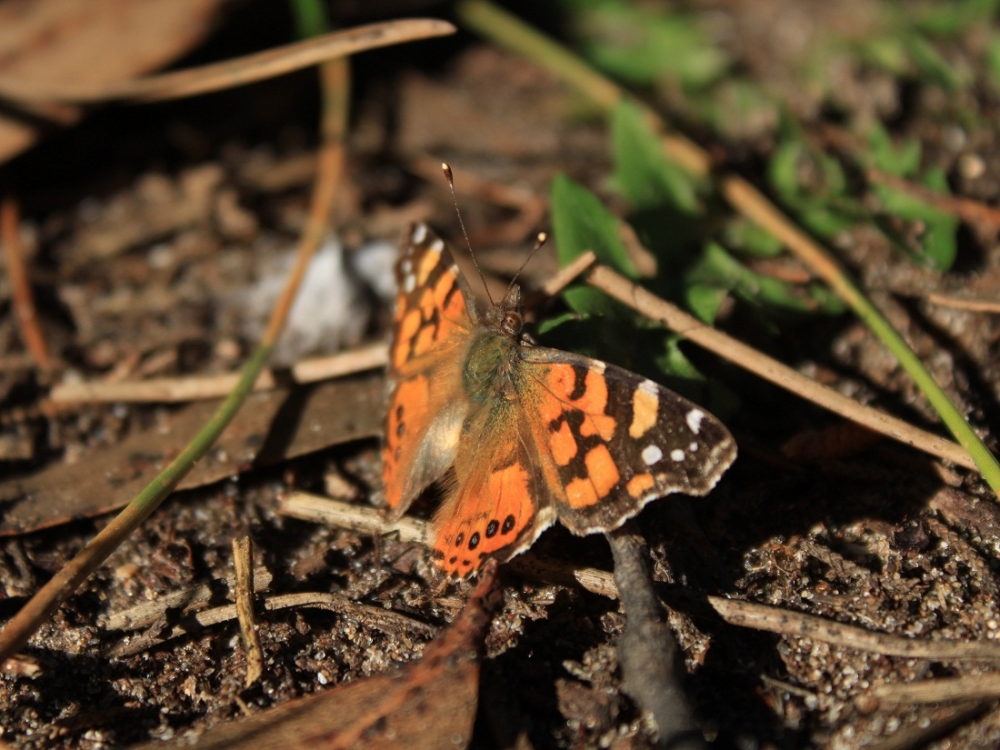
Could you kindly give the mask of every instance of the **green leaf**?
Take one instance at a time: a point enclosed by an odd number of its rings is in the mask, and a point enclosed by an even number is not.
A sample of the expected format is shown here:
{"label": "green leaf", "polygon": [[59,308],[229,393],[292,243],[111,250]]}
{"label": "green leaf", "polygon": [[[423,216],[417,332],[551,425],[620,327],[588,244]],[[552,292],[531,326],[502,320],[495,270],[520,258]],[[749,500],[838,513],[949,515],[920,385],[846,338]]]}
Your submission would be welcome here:
{"label": "green leaf", "polygon": [[1000,88],[1000,33],[993,33],[990,38],[986,53],[986,62],[991,82],[995,88]]}
{"label": "green leaf", "polygon": [[723,303],[728,295],[727,289],[723,287],[700,284],[690,284],[686,290],[686,299],[688,307],[698,319],[707,324],[713,324]]}
{"label": "green leaf", "polygon": [[891,137],[881,123],[876,121],[869,131],[868,136],[869,147],[874,166],[890,174],[902,177],[910,176],[916,173],[920,165],[922,150],[920,141],[915,138],[909,138],[902,141],[898,146],[894,144]]}
{"label": "green leaf", "polygon": [[[960,222],[953,214],[940,210],[916,195],[884,185],[876,184],[874,188],[882,203],[882,213],[922,223],[924,230],[920,238],[920,253],[915,256],[916,260],[933,269],[943,271],[951,268],[957,253],[957,230]],[[940,168],[933,168],[925,177],[924,183],[928,187],[945,195],[949,193],[946,177]],[[878,222],[879,227],[897,244],[903,243],[904,249],[909,249],[885,222]]]}
{"label": "green leaf", "polygon": [[626,251],[620,236],[620,220],[605,209],[599,199],[582,186],[563,174],[557,174],[553,180],[551,198],[553,231],[560,265],[564,266],[576,259],[587,250],[592,250],[600,261],[632,279],[638,278],[638,273]]}
{"label": "green leaf", "polygon": [[798,172],[800,160],[804,154],[804,144],[798,140],[788,140],[779,144],[775,150],[768,165],[768,173],[771,184],[783,199],[787,202],[796,202],[800,194]]}
{"label": "green leaf", "polygon": [[617,0],[564,0],[564,5],[572,6],[571,16],[575,34],[584,53],[596,66],[619,78],[635,84],[649,84],[672,78],[688,88],[704,88],[721,77],[730,64],[726,53],[709,39],[696,18],[671,11],[665,12],[645,9]]}
{"label": "green leaf", "polygon": [[919,13],[915,21],[915,26],[924,32],[941,36],[957,36],[966,32],[976,24],[989,24],[998,7],[997,0],[960,0],[962,1],[937,4],[931,3],[919,7]]}
{"label": "green leaf", "polygon": [[910,59],[905,45],[901,39],[895,36],[883,36],[868,40],[859,46],[859,56],[895,76],[902,76],[909,72]]}
{"label": "green leaf", "polygon": [[692,268],[686,277],[686,281],[693,286],[699,285],[731,290],[735,294],[748,302],[802,312],[840,312],[841,306],[832,307],[829,298],[816,294],[814,289],[794,285],[772,277],[755,272],[743,265],[720,245],[711,241],[706,247],[700,262]]}
{"label": "green leaf", "polygon": [[566,323],[579,320],[581,316],[574,312],[567,312],[545,319],[539,322],[536,328],[536,333],[540,336],[544,336],[551,331]]}
{"label": "green leaf", "polygon": [[702,211],[697,195],[696,182],[694,178],[667,158],[658,137],[649,127],[640,109],[632,103],[623,100],[614,110],[611,122],[612,139],[616,169],[613,181],[636,209],[660,208],[664,206],[673,206],[687,213],[698,214]]}
{"label": "green leaf", "polygon": [[904,42],[907,52],[919,71],[929,80],[952,92],[965,88],[971,83],[971,76],[969,71],[950,65],[926,38],[918,34],[909,34],[904,37]]}
{"label": "green leaf", "polygon": [[783,244],[781,240],[757,224],[742,217],[738,216],[727,222],[723,231],[724,244],[744,254],[756,257],[775,257],[783,251]]}
{"label": "green leaf", "polygon": [[851,215],[846,214],[829,204],[820,200],[810,200],[802,203],[799,207],[797,215],[799,219],[810,231],[819,236],[828,238],[853,227],[856,221]]}
{"label": "green leaf", "polygon": [[[593,251],[600,262],[613,268],[628,278],[638,279],[638,273],[620,238],[620,220],[604,208],[599,199],[585,188],[564,175],[558,173],[553,180],[551,195],[552,224],[558,260],[561,266],[567,265],[588,250]],[[562,296],[576,313],[600,315],[620,315],[621,306],[598,290],[587,287],[576,287],[564,291]]]}
{"label": "green leaf", "polygon": [[722,383],[707,380],[684,353],[681,347],[684,338],[677,334],[670,334],[664,338],[664,352],[656,358],[655,363],[666,377],[666,385],[679,394],[706,406],[716,415],[724,418],[736,414],[740,408],[740,398]]}
{"label": "green leaf", "polygon": [[704,375],[696,368],[682,351],[679,345],[684,338],[677,334],[672,334],[666,337],[664,354],[656,359],[657,364],[662,368],[665,373],[689,380],[705,381]]}
{"label": "green leaf", "polygon": [[692,102],[700,116],[704,120],[717,132],[731,138],[744,138],[751,134],[765,129],[770,130],[779,119],[778,106],[772,96],[756,82],[745,78],[734,77],[722,81],[712,88],[708,95]]}

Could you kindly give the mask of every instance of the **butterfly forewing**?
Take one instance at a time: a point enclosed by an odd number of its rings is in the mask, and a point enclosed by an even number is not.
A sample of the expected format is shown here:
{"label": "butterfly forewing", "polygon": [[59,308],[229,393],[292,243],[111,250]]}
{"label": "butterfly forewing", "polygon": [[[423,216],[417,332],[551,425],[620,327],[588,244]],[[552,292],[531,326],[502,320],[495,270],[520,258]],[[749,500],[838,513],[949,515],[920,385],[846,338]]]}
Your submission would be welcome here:
{"label": "butterfly forewing", "polygon": [[393,517],[400,515],[423,489],[442,476],[453,463],[459,435],[467,410],[461,383],[462,362],[475,321],[458,270],[445,244],[423,225],[416,225],[404,236],[395,270],[397,293],[388,377],[390,389],[383,449],[383,477],[385,488],[385,504]]}

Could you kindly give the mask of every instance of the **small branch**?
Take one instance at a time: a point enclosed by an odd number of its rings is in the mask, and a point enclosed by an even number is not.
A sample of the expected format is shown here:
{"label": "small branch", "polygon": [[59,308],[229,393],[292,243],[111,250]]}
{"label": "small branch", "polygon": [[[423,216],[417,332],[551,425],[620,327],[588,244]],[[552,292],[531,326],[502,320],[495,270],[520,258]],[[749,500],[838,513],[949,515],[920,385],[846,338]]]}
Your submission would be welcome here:
{"label": "small branch", "polygon": [[[438,630],[432,626],[379,606],[366,605],[355,602],[341,595],[327,592],[300,592],[265,597],[262,602],[264,609],[270,611],[304,607],[318,608],[334,612],[390,634],[407,633],[430,639]],[[198,612],[166,633],[157,633],[132,637],[111,649],[108,655],[118,658],[137,654],[170,640],[192,634],[199,629],[238,619],[237,605],[229,604]]]}
{"label": "small branch", "polygon": [[880,685],[872,688],[873,695],[880,700],[893,703],[928,703],[960,700],[992,698],[1000,697],[1000,674],[980,674],[913,682],[914,683]]}
{"label": "small branch", "polygon": [[655,592],[647,561],[648,550],[633,521],[628,521],[619,528],[606,534],[614,556],[615,571],[614,576],[626,616],[626,627],[617,644],[618,659],[623,675],[623,688],[641,707],[653,716],[659,731],[658,747],[674,750],[693,750],[707,747],[682,686],[686,676],[678,666],[683,664],[676,639],[665,621],[664,610]]}
{"label": "small branch", "polygon": [[33,103],[99,103],[114,100],[128,100],[150,102],[187,97],[227,89],[284,74],[363,51],[424,39],[453,34],[456,30],[452,24],[436,19],[405,19],[362,26],[333,33],[234,59],[197,68],[124,81],[100,82],[90,85],[79,81],[65,88],[37,83],[26,85],[23,81],[0,75],[0,97],[16,102]]}
{"label": "small branch", "polygon": [[588,278],[589,283],[626,305],[655,320],[718,355],[803,398],[881,434],[925,452],[974,470],[978,467],[970,455],[959,445],[859,403],[773,359],[705,324],[604,266],[598,266],[592,270]]}
{"label": "small branch", "polygon": [[925,296],[927,302],[940,306],[977,312],[1000,313],[1000,300],[982,297],[977,298],[953,296],[942,293],[932,292]]}
{"label": "small branch", "polygon": [[596,263],[596,255],[591,251],[586,251],[581,255],[546,281],[541,290],[547,297],[554,297],[560,293],[579,276]]}
{"label": "small branch", "polygon": [[[208,603],[214,598],[228,595],[235,587],[235,575],[165,594],[154,601],[144,602],[124,610],[110,614],[102,625],[107,630],[136,630],[147,627],[153,624],[170,610],[178,610],[182,617],[192,609]],[[273,578],[271,573],[264,567],[258,567],[253,572],[253,587],[255,591],[261,591],[269,587]]]}
{"label": "small branch", "polygon": [[18,201],[13,197],[7,194],[0,204],[0,243],[4,247],[7,269],[11,284],[12,301],[21,335],[26,348],[31,355],[36,365],[43,370],[49,369],[50,365],[48,350],[44,336],[39,326],[29,277],[24,261],[24,254],[20,239],[20,222]]}
{"label": "small branch", "polygon": [[761,604],[709,596],[707,601],[725,621],[731,624],[779,634],[801,637],[863,651],[910,658],[922,658],[937,661],[962,660],[1000,662],[1000,641],[988,640],[979,641],[927,640],[895,636],[841,623],[816,616]]}
{"label": "small branch", "polygon": [[252,543],[249,535],[232,540],[234,566],[236,574],[236,608],[241,634],[242,641],[247,660],[245,686],[249,687],[261,678],[263,671],[263,653],[257,628],[256,616],[254,608],[254,578],[252,564]]}
{"label": "small branch", "polygon": [[278,512],[283,515],[328,526],[353,530],[371,536],[393,535],[402,543],[419,543],[429,547],[432,533],[429,523],[418,519],[404,517],[393,523],[387,523],[381,511],[375,508],[347,503],[300,491],[296,491],[284,495],[280,498]]}
{"label": "small branch", "polygon": [[[102,381],[58,385],[51,390],[49,400],[58,405],[85,402],[165,402],[186,402],[224,397],[231,391],[240,378],[239,374],[110,382]],[[304,360],[291,367],[291,381],[296,384],[307,384],[384,367],[388,360],[388,346],[380,343],[325,357]],[[282,385],[272,371],[263,371],[254,384],[253,391],[271,390]]]}

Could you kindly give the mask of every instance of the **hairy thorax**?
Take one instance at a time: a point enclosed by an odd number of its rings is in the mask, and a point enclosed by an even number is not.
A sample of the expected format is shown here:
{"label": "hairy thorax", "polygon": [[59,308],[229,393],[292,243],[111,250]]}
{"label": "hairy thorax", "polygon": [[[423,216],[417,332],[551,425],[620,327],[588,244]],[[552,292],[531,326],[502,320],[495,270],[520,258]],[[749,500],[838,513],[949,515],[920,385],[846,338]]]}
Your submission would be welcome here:
{"label": "hairy thorax", "polygon": [[470,398],[477,403],[492,402],[499,398],[504,401],[511,401],[516,398],[514,378],[514,371],[518,362],[520,345],[517,340],[501,333],[484,328],[474,339],[469,349],[463,375],[463,385]]}

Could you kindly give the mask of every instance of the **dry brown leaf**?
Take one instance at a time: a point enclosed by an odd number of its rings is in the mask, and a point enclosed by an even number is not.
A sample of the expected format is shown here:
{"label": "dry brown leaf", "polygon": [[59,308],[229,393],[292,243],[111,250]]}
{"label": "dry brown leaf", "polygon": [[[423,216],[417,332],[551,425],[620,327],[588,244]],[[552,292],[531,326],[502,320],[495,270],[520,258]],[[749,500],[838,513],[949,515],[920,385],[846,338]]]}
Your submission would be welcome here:
{"label": "dry brown leaf", "polygon": [[[314,387],[254,394],[207,455],[179,485],[179,490],[217,481],[249,467],[277,462],[350,440],[372,437],[381,433],[381,404],[384,381],[382,373],[371,373],[324,383]],[[94,516],[123,506],[163,468],[218,408],[218,401],[208,401],[190,405],[172,417],[168,427],[160,426],[135,433],[114,447],[101,447],[73,464],[54,464],[33,475],[0,481],[0,503],[4,503],[4,515],[0,522],[0,536],[22,533],[63,523],[75,518]]]}
{"label": "dry brown leaf", "polygon": [[[122,80],[157,69],[195,47],[211,29],[218,8],[226,0],[4,0],[0,5],[0,75],[45,85],[52,84],[93,83]],[[0,117],[0,164],[32,145],[39,136],[40,130],[30,123],[31,117],[18,118],[5,112]],[[64,125],[77,121],[83,114],[80,108],[63,106],[58,108],[27,113],[37,118],[54,119]]]}

